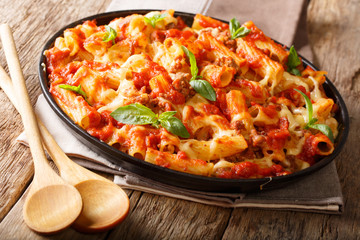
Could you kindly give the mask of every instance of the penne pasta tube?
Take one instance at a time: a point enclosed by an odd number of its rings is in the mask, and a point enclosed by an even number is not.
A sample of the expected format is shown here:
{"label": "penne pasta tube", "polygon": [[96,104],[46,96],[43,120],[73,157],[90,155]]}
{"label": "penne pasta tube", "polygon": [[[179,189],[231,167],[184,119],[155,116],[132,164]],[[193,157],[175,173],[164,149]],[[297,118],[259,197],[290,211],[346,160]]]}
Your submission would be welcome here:
{"label": "penne pasta tube", "polygon": [[221,67],[216,65],[206,65],[202,70],[200,74],[204,79],[211,83],[212,86],[217,87],[226,87],[232,80],[236,71],[234,68],[232,68],[224,66]]}
{"label": "penne pasta tube", "polygon": [[206,161],[199,159],[192,159],[188,158],[184,152],[181,152],[177,154],[171,154],[166,152],[162,152],[155,150],[151,148],[147,148],[145,160],[147,162],[178,171],[185,172],[197,175],[210,176],[213,167],[213,163],[207,163]]}
{"label": "penne pasta tube", "polygon": [[240,136],[227,136],[223,136],[206,141],[192,140],[182,140],[179,146],[180,151],[186,152],[190,158],[195,159],[202,159],[208,161],[222,158],[230,156],[241,152],[248,147],[246,142],[243,136],[239,135]]}
{"label": "penne pasta tube", "polygon": [[286,63],[288,54],[284,47],[279,44],[275,43],[272,39],[267,36],[258,28],[255,25],[252,21],[248,21],[243,24],[243,26],[244,26],[251,30],[251,31],[247,36],[243,38],[246,42],[250,43],[256,46],[256,47],[264,52],[268,52],[270,58],[281,63],[283,65]]}

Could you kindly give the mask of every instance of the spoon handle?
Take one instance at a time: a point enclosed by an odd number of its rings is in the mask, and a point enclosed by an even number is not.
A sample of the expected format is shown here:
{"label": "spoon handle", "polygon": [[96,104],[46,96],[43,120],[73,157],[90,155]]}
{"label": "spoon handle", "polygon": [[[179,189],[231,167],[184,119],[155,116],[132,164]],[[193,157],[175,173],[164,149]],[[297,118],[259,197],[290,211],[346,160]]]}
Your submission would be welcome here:
{"label": "spoon handle", "polygon": [[[61,176],[70,184],[75,185],[80,182],[86,180],[91,176],[92,179],[96,179],[104,181],[111,181],[94,173],[78,165],[68,158],[66,154],[62,150],[40,119],[37,116],[37,121],[40,132],[42,137],[43,143],[45,146],[47,151],[56,165],[59,171]],[[0,65],[0,86],[8,97],[17,110],[20,112],[19,109],[14,89],[12,82],[10,78],[3,68]]]}
{"label": "spoon handle", "polygon": [[[31,105],[29,96],[26,88],[25,81],[23,76],[14,41],[10,27],[6,24],[2,24],[0,27],[0,33],[4,51],[8,64],[10,74],[13,81],[13,84],[16,96],[17,105],[19,108],[22,120],[29,143],[31,151],[33,158],[35,169],[39,168],[39,170],[45,166],[50,167],[47,162],[47,159],[42,146],[41,137],[39,130],[37,125],[36,118]],[[40,171],[35,171],[35,173]]]}

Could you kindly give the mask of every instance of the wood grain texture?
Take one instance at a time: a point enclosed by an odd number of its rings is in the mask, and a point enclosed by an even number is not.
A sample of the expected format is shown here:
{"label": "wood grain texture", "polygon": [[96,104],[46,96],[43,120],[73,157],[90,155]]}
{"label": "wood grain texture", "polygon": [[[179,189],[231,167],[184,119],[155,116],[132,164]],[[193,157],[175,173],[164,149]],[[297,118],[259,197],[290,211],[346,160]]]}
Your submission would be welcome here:
{"label": "wood grain texture", "polygon": [[337,0],[325,1],[317,0],[319,1],[311,1],[308,12],[309,39],[313,48],[315,58],[320,68],[328,71],[328,76],[336,86],[342,95],[346,103],[350,117],[350,133],[345,147],[336,162],[339,176],[342,186],[345,203],[344,214],[340,217],[330,217],[328,221],[324,223],[324,232],[323,237],[329,239],[335,230],[340,239],[353,239],[360,236],[360,200],[360,179],[359,175],[360,163],[359,159],[360,153],[359,142],[360,144],[360,44],[360,1],[352,0],[335,1]]}
{"label": "wood grain texture", "polygon": [[232,210],[224,208],[209,206],[197,203],[144,193],[137,204],[133,206],[132,213],[119,227],[110,233],[109,238],[112,239],[221,239],[223,233],[225,229]]}

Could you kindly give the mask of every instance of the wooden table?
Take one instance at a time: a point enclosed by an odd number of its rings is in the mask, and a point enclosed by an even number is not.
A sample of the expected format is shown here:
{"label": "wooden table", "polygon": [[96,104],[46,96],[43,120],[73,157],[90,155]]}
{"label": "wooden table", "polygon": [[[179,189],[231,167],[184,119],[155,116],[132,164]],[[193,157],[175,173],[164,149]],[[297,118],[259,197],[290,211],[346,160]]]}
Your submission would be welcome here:
{"label": "wooden table", "polygon": [[[70,228],[52,237],[58,239],[226,239],[360,239],[360,163],[359,159],[360,153],[360,17],[360,1],[354,0],[311,0],[307,9],[308,36],[314,53],[315,64],[329,73],[328,75],[344,97],[351,117],[351,128],[349,137],[346,145],[336,162],[345,201],[345,210],[341,216],[333,215],[251,209],[231,209],[216,207],[134,191],[127,191],[131,202],[131,213],[123,223],[114,229],[105,233],[90,235],[81,234]],[[0,10],[1,22],[9,22],[13,30],[24,73],[33,104],[40,93],[37,74],[37,65],[41,48],[50,36],[64,25],[83,17],[105,11],[111,0],[44,1],[36,0],[0,0]],[[23,193],[26,192],[33,175],[33,166],[29,149],[15,142],[15,139],[23,129],[19,115],[9,102],[3,91],[0,90],[0,219],[0,239],[41,239],[48,238],[36,234],[28,229],[22,220]],[[1,52],[1,66],[6,66],[4,56]]]}

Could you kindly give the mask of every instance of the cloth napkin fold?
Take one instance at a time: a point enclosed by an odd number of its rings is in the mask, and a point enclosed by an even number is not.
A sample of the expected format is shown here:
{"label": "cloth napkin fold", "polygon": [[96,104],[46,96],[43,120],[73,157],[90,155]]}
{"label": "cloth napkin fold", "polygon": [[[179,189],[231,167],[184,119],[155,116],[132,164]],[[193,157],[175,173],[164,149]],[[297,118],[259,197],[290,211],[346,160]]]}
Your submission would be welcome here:
{"label": "cloth napkin fold", "polygon": [[[126,188],[177,198],[212,205],[226,207],[247,207],[315,212],[338,214],[342,212],[343,202],[341,189],[334,162],[315,173],[283,188],[274,190],[248,194],[240,193],[213,193],[189,190],[168,185],[148,179],[133,173],[113,164],[84,145],[71,133],[52,110],[42,95],[39,95],[35,110],[37,114],[44,123],[64,152],[71,156],[74,161],[87,168],[109,173],[115,175],[114,182]],[[287,45],[292,45],[302,9],[305,0],[294,1],[282,0],[265,1],[261,0],[200,0],[196,1],[188,0],[154,0],[150,1],[136,0],[113,0],[106,11],[111,11],[131,9],[173,9],[177,11],[206,14],[210,16],[228,20],[235,17],[241,22],[251,20],[269,36]],[[21,133],[17,140],[25,144],[27,143],[25,134]]]}
{"label": "cloth napkin fold", "polygon": [[[115,175],[114,182],[125,188],[182,199],[206,204],[224,207],[246,207],[297,210],[298,211],[307,211],[338,214],[341,213],[343,204],[341,190],[335,166],[333,163],[319,171],[292,184],[284,188],[256,193],[216,193],[197,191],[185,189],[161,183],[145,178],[120,167],[110,162],[106,159],[99,155],[83,144],[71,133],[49,106],[43,95],[40,95],[35,106],[35,111],[64,152],[80,165],[90,169],[109,173]],[[27,145],[27,140],[24,131],[16,140]]]}

